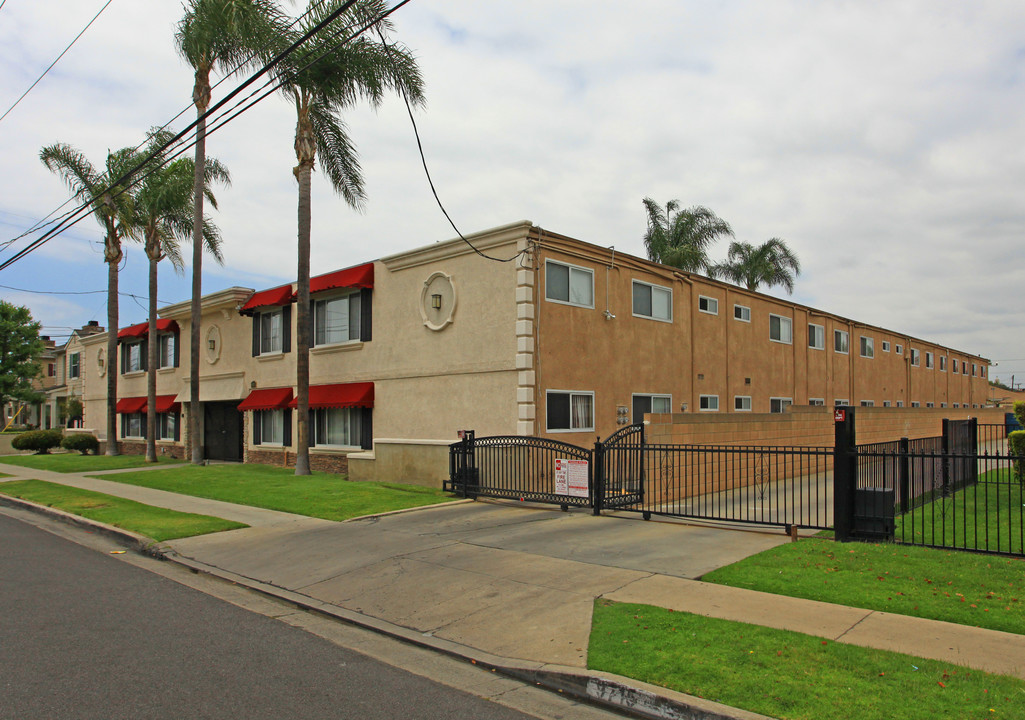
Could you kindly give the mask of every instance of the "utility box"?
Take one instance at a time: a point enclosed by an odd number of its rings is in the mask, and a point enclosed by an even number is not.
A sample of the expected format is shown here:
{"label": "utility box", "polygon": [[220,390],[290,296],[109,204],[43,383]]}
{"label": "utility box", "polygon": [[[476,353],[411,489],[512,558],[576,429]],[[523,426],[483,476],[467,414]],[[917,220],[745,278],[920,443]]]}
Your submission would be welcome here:
{"label": "utility box", "polygon": [[895,531],[895,493],[893,489],[883,487],[855,488],[854,495],[854,507],[852,533],[852,537],[859,539],[893,540]]}

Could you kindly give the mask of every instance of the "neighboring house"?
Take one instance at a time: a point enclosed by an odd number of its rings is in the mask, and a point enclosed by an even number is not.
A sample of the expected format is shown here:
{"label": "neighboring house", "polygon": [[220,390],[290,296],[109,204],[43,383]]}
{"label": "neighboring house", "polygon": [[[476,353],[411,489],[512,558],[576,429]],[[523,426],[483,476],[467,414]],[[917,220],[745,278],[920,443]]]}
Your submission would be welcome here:
{"label": "neighboring house", "polygon": [[[477,251],[509,262],[491,262],[461,240],[446,241],[314,277],[311,281],[311,466],[348,473],[355,478],[437,483],[447,474],[447,446],[463,428],[480,434],[541,435],[587,446],[648,413],[783,412],[790,404],[976,408],[987,402],[987,359],[562,236],[523,221],[468,236]],[[258,292],[237,287],[203,297],[201,390],[205,457],[287,465],[295,463],[295,285],[290,284]],[[177,347],[190,333],[189,302],[164,307],[159,332],[162,351],[157,390],[162,452],[187,456],[188,354]],[[119,408],[122,414],[119,436],[127,452],[141,452],[145,422],[144,324],[120,331]],[[102,410],[103,397],[87,393],[87,417]]]}
{"label": "neighboring house", "polygon": [[[53,382],[46,390],[47,399],[43,412],[44,417],[49,417],[49,427],[69,427],[90,429],[94,432],[104,427],[106,389],[105,378],[106,368],[104,343],[106,339],[105,329],[95,321],[90,321],[85,325],[73,331],[67,342],[53,351]],[[66,417],[63,411],[66,403],[71,397],[79,400],[83,406],[82,417]]]}
{"label": "neighboring house", "polygon": [[[45,401],[37,403],[23,404],[19,402],[8,402],[4,408],[3,417],[4,425],[23,426],[46,429],[51,427],[50,420],[49,405]],[[32,379],[32,386],[34,390],[44,393],[56,384],[56,356],[57,352],[55,342],[49,336],[40,336],[44,348],[37,359],[40,367],[39,375]]]}
{"label": "neighboring house", "polygon": [[1016,402],[1025,402],[1025,390],[1007,390],[990,384],[988,391],[988,403],[1000,407],[1006,407],[1010,412]]}

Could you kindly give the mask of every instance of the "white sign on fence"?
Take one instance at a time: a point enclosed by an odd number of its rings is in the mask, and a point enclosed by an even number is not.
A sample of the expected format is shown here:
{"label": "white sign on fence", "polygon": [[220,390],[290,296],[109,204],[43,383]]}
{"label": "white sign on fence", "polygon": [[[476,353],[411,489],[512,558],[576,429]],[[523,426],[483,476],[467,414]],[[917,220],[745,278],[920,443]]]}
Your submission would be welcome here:
{"label": "white sign on fence", "polygon": [[588,476],[588,461],[564,458],[555,458],[555,494],[579,497],[589,497]]}

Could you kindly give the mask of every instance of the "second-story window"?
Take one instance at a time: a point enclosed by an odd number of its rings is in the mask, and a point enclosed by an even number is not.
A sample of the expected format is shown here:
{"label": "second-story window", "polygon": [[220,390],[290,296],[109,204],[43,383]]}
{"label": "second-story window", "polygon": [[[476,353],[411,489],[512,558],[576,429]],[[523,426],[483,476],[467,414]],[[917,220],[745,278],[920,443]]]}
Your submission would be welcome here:
{"label": "second-story window", "polygon": [[590,308],[594,308],[593,271],[589,269],[548,260],[546,260],[546,272],[545,295],[547,300]]}
{"label": "second-story window", "polygon": [[788,344],[792,343],[792,320],[786,317],[770,314],[770,339],[776,342],[784,343]]}
{"label": "second-story window", "polygon": [[174,367],[178,366],[177,339],[177,335],[173,333],[163,333],[159,335],[158,343],[158,368],[165,368]]}
{"label": "second-story window", "polygon": [[68,367],[68,374],[69,378],[74,379],[80,377],[80,353],[76,352],[69,354]]}
{"label": "second-story window", "polygon": [[253,314],[253,356],[287,353],[291,351],[291,305],[279,306],[259,312]]}
{"label": "second-story window", "polygon": [[144,341],[124,342],[121,347],[122,359],[121,372],[123,374],[143,371],[147,369],[146,358],[146,344]]}
{"label": "second-story window", "polygon": [[637,316],[666,321],[672,321],[672,289],[635,280],[632,285],[633,305],[633,314]]}
{"label": "second-story window", "polygon": [[314,323],[314,346],[327,345],[361,340],[361,297],[359,292],[315,301],[313,309]]}

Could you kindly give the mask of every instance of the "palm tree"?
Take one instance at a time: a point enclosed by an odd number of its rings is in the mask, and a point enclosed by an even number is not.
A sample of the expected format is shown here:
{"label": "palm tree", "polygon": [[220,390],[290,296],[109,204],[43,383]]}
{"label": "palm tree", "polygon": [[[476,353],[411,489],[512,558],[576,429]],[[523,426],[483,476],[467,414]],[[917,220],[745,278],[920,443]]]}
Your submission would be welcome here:
{"label": "palm tree", "polygon": [[[360,210],[366,198],[357,152],[339,115],[363,100],[376,109],[389,89],[403,94],[409,103],[420,105],[424,102],[423,83],[415,58],[406,47],[385,44],[385,36],[394,29],[388,20],[377,21],[375,28],[380,36],[380,43],[362,36],[343,42],[360,28],[382,16],[388,7],[380,0],[359,0],[353,7],[333,21],[320,33],[292,54],[280,72],[281,90],[297,109],[297,124],[294,145],[298,165],[293,170],[299,186],[298,208],[297,391],[297,446],[296,475],[309,475],[309,355],[311,326],[309,297],[311,214],[311,178],[317,156],[333,188],[352,209]],[[310,10],[294,30],[283,38],[289,43],[325,19],[343,4],[341,0],[311,3]]]}
{"label": "palm tree", "polygon": [[648,226],[644,236],[644,244],[650,260],[679,268],[687,272],[711,271],[713,267],[707,255],[708,250],[712,243],[723,236],[733,237],[733,231],[728,223],[703,206],[696,206],[680,211],[678,200],[669,200],[664,209],[650,198],[644,198],[643,202],[648,216]]}
{"label": "palm tree", "polygon": [[798,259],[781,238],[773,238],[756,247],[748,243],[736,242],[731,243],[726,261],[714,267],[716,275],[736,284],[743,285],[749,290],[757,290],[759,285],[764,284],[770,287],[778,285],[785,288],[792,295],[796,276],[800,274],[800,267]]}
{"label": "palm tree", "polygon": [[[180,274],[184,270],[184,264],[180,251],[180,241],[192,238],[194,160],[183,157],[166,164],[166,159],[158,153],[151,161],[137,190],[135,200],[136,223],[141,228],[146,254],[149,261],[149,278],[147,386],[146,462],[156,462],[156,374],[158,362],[157,306],[158,262],[166,257]],[[205,169],[204,196],[216,210],[217,202],[210,186],[215,180],[229,186],[230,176],[226,168],[216,159],[206,158]],[[220,247],[220,231],[208,218],[204,218],[203,237],[205,247],[219,264],[223,262]],[[165,129],[150,132],[150,140],[147,154],[153,154],[174,135]]]}
{"label": "palm tree", "polygon": [[202,450],[199,432],[200,419],[199,368],[202,283],[201,279],[204,217],[205,154],[206,124],[203,116],[211,102],[210,74],[215,68],[229,74],[243,68],[260,67],[268,58],[276,37],[281,33],[280,10],[272,0],[186,0],[185,15],[180,22],[176,34],[176,43],[179,53],[195,70],[193,99],[197,112],[197,118],[193,188],[194,206],[192,236],[193,240],[190,357],[190,411],[189,434],[193,464],[202,462]]}
{"label": "palm tree", "polygon": [[138,239],[138,230],[134,223],[133,198],[128,189],[131,179],[126,179],[110,187],[110,182],[121,178],[134,169],[139,159],[134,149],[126,148],[108,153],[102,173],[94,167],[82,152],[67,144],[59,143],[42,148],[39,158],[49,170],[59,176],[79,200],[91,206],[93,215],[104,229],[104,261],[108,264],[106,377],[107,383],[106,455],[118,455],[116,432],[117,374],[116,370],[118,323],[118,267],[123,255],[120,242],[125,238]]}

